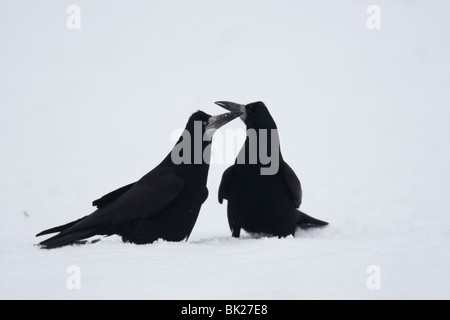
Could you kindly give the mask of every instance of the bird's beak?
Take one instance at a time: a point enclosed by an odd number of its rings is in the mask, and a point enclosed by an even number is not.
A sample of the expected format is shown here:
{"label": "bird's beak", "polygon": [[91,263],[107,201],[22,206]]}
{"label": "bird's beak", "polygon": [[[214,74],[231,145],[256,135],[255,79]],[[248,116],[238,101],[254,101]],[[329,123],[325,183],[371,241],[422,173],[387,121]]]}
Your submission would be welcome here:
{"label": "bird's beak", "polygon": [[212,138],[217,129],[218,129],[234,119],[238,117],[243,113],[240,112],[228,112],[230,113],[220,114],[222,115],[213,116],[208,119],[208,123],[205,128],[205,134],[204,139],[207,141],[212,141]]}
{"label": "bird's beak", "polygon": [[231,112],[240,112],[241,116],[243,114],[246,114],[246,110],[245,105],[227,101],[218,101],[214,103]]}
{"label": "bird's beak", "polygon": [[231,112],[222,114],[210,117],[208,121],[208,123],[206,127],[206,131],[212,130],[216,130],[223,126],[234,119],[238,117],[243,113],[239,111],[237,112],[233,111]]}

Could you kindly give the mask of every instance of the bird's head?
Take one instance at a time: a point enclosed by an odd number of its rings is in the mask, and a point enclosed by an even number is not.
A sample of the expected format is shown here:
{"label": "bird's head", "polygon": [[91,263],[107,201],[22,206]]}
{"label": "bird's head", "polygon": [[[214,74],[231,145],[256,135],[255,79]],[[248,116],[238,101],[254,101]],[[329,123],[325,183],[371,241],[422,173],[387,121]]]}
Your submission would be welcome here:
{"label": "bird's head", "polygon": [[187,124],[186,129],[191,133],[197,132],[196,128],[199,129],[201,128],[201,137],[204,139],[202,140],[211,142],[212,138],[214,134],[218,129],[242,114],[242,112],[238,111],[233,111],[226,113],[218,115],[212,116],[200,110],[191,115]]}
{"label": "bird's head", "polygon": [[183,132],[178,141],[172,150],[169,156],[171,162],[177,165],[182,164],[209,164],[209,160],[211,156],[211,146],[212,138],[216,130],[241,115],[241,112],[231,112],[219,115],[212,116],[202,111],[197,111],[191,115]]}
{"label": "bird's head", "polygon": [[241,112],[240,118],[241,118],[248,128],[261,129],[276,129],[276,125],[267,108],[264,103],[260,101],[251,103],[245,105],[227,101],[217,101],[216,104],[231,112],[235,112],[236,113]]}

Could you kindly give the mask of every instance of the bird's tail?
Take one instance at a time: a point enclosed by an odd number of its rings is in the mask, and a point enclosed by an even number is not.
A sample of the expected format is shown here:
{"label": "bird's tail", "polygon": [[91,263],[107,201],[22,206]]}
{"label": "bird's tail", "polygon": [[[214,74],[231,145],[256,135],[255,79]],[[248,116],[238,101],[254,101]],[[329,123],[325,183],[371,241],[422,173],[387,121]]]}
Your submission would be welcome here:
{"label": "bird's tail", "polygon": [[39,243],[40,246],[45,249],[52,249],[76,243],[80,240],[88,238],[97,234],[94,229],[88,228],[90,229],[80,228],[76,225],[87,217],[82,218],[64,225],[45,230],[41,232],[36,235],[37,237],[48,234],[59,232],[58,234],[46,240]]}
{"label": "bird's tail", "polygon": [[297,209],[296,223],[300,228],[305,229],[317,227],[322,227],[327,225],[330,223],[323,221],[319,220],[308,215],[298,210]]}
{"label": "bird's tail", "polygon": [[36,237],[38,237],[44,235],[50,234],[58,232],[61,232],[73,226],[79,222],[85,219],[87,217],[83,217],[83,218],[76,220],[64,225],[59,226],[45,230],[37,234]]}

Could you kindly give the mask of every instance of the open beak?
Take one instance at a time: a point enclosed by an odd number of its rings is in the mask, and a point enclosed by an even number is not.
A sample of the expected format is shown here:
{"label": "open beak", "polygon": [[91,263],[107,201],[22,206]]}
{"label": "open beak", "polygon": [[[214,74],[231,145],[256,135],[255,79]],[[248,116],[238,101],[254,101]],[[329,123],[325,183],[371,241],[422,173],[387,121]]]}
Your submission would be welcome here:
{"label": "open beak", "polygon": [[216,130],[223,126],[234,119],[238,117],[243,113],[239,111],[237,112],[233,111],[231,112],[222,114],[210,117],[207,124],[206,129],[207,131],[212,130]]}
{"label": "open beak", "polygon": [[240,112],[241,114],[241,115],[246,113],[245,110],[245,105],[227,101],[218,101],[214,103],[222,107],[227,110],[231,111],[232,112]]}

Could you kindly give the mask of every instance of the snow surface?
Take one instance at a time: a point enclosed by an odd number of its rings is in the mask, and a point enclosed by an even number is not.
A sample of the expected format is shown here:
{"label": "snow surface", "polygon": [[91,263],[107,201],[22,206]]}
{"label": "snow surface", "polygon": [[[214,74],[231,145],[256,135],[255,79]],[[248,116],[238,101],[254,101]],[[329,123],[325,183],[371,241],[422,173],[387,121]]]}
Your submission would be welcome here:
{"label": "snow surface", "polygon": [[[373,1],[132,1],[6,1],[0,2],[0,254],[0,298],[5,299],[110,299],[385,299],[449,299],[450,235],[450,157],[449,146],[450,30],[448,1],[375,1],[381,7],[381,30],[366,29],[367,8]],[[157,165],[175,143],[170,138],[174,129],[182,128],[190,114],[200,108],[214,115],[223,111],[212,103],[220,99],[240,102],[265,101],[278,124],[284,157],[300,177],[304,190],[303,211],[331,223],[328,228],[301,232],[285,239],[250,237],[232,239],[227,225],[226,206],[217,204],[217,189],[227,164],[213,164],[208,183],[210,193],[188,243],[159,243],[140,246],[122,243],[118,237],[109,237],[96,244],[47,251],[36,248],[36,232],[79,218],[93,211],[91,201],[116,188],[136,180]],[[66,29],[66,9],[71,3],[81,6],[81,30]],[[381,290],[367,289],[367,268],[374,264],[381,269]],[[67,289],[68,266],[80,266],[81,290]],[[237,119],[226,128],[244,128]]]}

